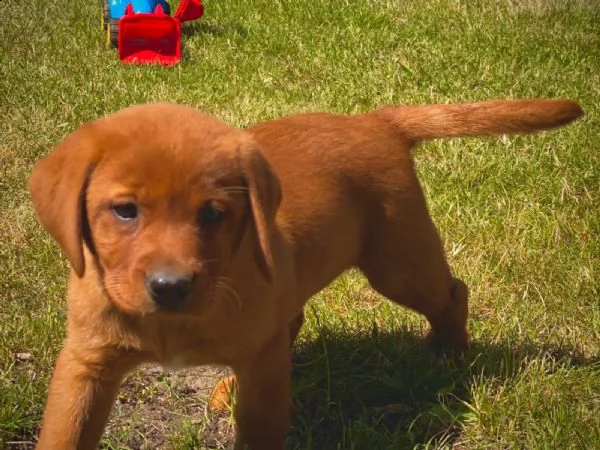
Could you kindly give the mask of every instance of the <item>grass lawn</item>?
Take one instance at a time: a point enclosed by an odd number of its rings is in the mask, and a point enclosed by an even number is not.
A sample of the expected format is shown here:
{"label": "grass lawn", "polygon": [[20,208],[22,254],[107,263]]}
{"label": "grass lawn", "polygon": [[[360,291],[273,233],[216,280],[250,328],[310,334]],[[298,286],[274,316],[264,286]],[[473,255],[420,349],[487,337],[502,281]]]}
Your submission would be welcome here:
{"label": "grass lawn", "polygon": [[[99,0],[2,0],[0,34],[0,448],[30,449],[35,441],[53,363],[64,335],[67,264],[52,239],[38,226],[25,185],[32,165],[77,125],[134,103],[164,100],[195,105],[238,127],[299,111],[362,112],[391,103],[462,102],[494,98],[563,97],[578,100],[588,115],[582,120],[559,131],[524,137],[436,141],[420,147],[414,154],[433,217],[443,234],[451,266],[471,287],[471,348],[463,364],[437,360],[422,343],[426,320],[375,295],[359,273],[347,273],[308,303],[308,321],[295,347],[294,414],[289,449],[514,449],[591,449],[600,446],[600,4],[594,0],[206,0],[206,18],[184,27],[184,60],[175,68],[126,66],[103,43]],[[227,448],[233,430],[229,417],[210,417],[205,411],[206,392],[218,372],[207,368],[172,374],[150,366],[129,377],[114,409],[101,446],[108,449],[169,448]]]}

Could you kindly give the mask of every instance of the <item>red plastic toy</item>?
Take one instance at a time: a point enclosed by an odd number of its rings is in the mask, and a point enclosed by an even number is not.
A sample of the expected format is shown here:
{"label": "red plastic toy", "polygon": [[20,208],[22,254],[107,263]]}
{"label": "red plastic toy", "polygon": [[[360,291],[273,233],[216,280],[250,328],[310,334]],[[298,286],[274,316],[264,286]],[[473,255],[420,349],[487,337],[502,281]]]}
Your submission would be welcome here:
{"label": "red plastic toy", "polygon": [[[149,12],[135,12],[134,7],[135,0],[129,0],[121,17],[117,20],[114,16],[118,2],[113,0],[108,11],[104,8],[104,20],[106,24],[106,15],[108,14],[108,27],[109,39],[113,45],[117,44],[119,57],[122,62],[135,64],[154,63],[170,66],[177,64],[181,58],[181,22],[199,19],[204,14],[204,7],[201,0],[182,0],[173,17],[164,10],[162,3],[158,1],[153,11]],[[118,39],[115,29],[118,24]]]}

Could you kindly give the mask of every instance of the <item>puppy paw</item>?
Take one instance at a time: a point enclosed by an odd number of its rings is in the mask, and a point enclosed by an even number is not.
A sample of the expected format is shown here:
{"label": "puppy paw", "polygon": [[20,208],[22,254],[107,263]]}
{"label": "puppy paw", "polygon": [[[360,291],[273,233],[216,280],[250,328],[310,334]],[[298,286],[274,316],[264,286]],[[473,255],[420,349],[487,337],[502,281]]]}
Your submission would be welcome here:
{"label": "puppy paw", "polygon": [[456,357],[459,357],[464,355],[468,349],[468,335],[466,329],[458,329],[450,333],[445,333],[441,334],[437,333],[432,330],[427,335],[426,340],[427,344],[432,347],[436,354],[441,356],[444,355]]}
{"label": "puppy paw", "polygon": [[212,391],[207,404],[208,410],[214,413],[220,413],[231,412],[233,405],[233,398],[235,394],[237,386],[234,374],[219,380]]}
{"label": "puppy paw", "polygon": [[461,355],[465,353],[468,347],[467,316],[468,318],[468,288],[460,279],[454,278],[450,294],[450,300],[444,309],[435,316],[428,318],[432,326],[432,329],[427,338],[428,343],[434,347],[435,351],[439,354]]}

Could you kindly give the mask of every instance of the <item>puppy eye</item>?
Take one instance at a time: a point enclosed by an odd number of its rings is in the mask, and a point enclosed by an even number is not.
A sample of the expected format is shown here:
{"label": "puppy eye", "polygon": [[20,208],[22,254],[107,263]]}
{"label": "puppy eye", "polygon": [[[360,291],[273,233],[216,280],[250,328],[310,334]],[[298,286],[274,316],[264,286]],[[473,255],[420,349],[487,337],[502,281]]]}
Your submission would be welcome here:
{"label": "puppy eye", "polygon": [[200,209],[199,216],[200,221],[202,225],[214,225],[219,223],[222,219],[225,212],[210,205],[206,205]]}
{"label": "puppy eye", "polygon": [[125,203],[112,206],[112,211],[115,216],[120,220],[125,221],[129,221],[135,219],[138,215],[138,211],[137,206],[133,203]]}

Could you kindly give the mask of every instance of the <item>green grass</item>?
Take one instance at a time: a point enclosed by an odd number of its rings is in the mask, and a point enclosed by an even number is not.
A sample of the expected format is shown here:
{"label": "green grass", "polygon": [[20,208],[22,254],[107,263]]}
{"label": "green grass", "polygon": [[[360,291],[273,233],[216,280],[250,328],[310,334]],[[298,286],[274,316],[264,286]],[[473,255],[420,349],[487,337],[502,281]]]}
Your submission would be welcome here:
{"label": "green grass", "polygon": [[[557,0],[367,0],[363,1],[273,0],[206,0],[206,17],[185,27],[183,63],[174,68],[126,66],[118,62],[116,52],[103,48],[99,1],[4,0],[0,2],[0,234],[0,448],[30,448],[39,424],[52,365],[62,340],[66,316],[64,299],[68,266],[56,246],[36,222],[25,185],[32,165],[77,125],[134,103],[168,100],[198,106],[237,127],[299,111],[363,112],[390,103],[455,102],[493,98],[566,97],[579,101],[588,115],[580,122],[558,131],[536,136],[443,141],[423,145],[415,155],[432,214],[441,231],[453,269],[471,286],[471,348],[463,365],[435,359],[422,343],[426,321],[376,296],[358,273],[347,273],[309,303],[307,324],[295,348],[294,416],[289,449],[511,448],[568,449],[594,448],[600,441],[600,193],[600,120],[600,6],[595,1]],[[142,371],[132,375],[117,404],[103,441],[104,448],[223,448],[231,438],[229,418],[212,419],[204,413],[204,394],[192,384],[193,376]],[[32,355],[24,361],[16,357],[19,352]]]}

